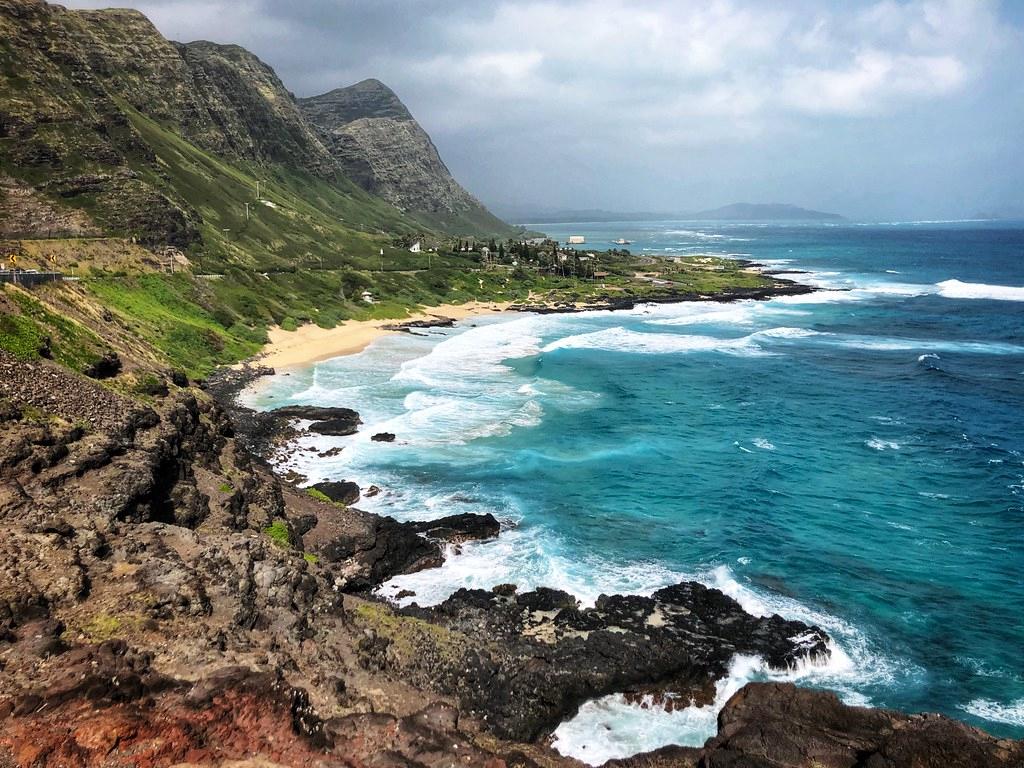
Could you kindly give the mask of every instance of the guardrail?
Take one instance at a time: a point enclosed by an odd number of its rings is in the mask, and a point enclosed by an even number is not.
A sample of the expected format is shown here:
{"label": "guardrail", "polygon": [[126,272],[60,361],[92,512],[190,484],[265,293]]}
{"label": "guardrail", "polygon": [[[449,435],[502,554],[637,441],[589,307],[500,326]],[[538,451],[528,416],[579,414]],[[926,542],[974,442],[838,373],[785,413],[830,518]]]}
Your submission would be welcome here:
{"label": "guardrail", "polygon": [[43,272],[20,270],[0,270],[0,283],[10,283],[29,288],[48,283],[63,281],[65,278],[63,273],[55,272]]}

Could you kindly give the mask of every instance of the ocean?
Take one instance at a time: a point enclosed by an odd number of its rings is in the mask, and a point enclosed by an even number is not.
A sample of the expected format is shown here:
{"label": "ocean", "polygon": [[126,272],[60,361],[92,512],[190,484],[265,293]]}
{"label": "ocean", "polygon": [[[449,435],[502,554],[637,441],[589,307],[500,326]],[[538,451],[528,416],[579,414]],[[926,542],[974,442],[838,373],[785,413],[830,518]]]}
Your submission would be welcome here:
{"label": "ocean", "polygon": [[[763,302],[687,303],[572,315],[493,315],[444,329],[383,337],[362,353],[261,380],[244,398],[259,409],[299,403],[353,407],[367,425],[351,438],[304,437],[303,446],[345,448],[332,459],[301,451],[288,465],[314,480],[345,479],[385,489],[360,507],[402,519],[428,519],[461,512],[493,512],[507,527],[498,541],[467,545],[443,567],[392,580],[380,592],[414,591],[404,602],[437,603],[460,586],[488,588],[499,583],[562,588],[590,604],[602,593],[646,593],[679,580],[696,579],[724,590],[753,613],[781,615],[819,624],[835,639],[830,664],[773,673],[755,658],[737,658],[713,706],[666,710],[629,704],[619,695],[590,702],[555,732],[555,748],[593,764],[670,743],[698,745],[714,733],[717,708],[748,679],[784,679],[835,690],[848,703],[942,712],[1003,736],[1024,737],[1024,222],[986,222],[805,225],[673,222],[543,225],[553,237],[586,236],[588,248],[604,249],[623,236],[634,253],[732,255],[770,265],[827,291]],[[396,443],[372,443],[369,436],[394,431]]]}

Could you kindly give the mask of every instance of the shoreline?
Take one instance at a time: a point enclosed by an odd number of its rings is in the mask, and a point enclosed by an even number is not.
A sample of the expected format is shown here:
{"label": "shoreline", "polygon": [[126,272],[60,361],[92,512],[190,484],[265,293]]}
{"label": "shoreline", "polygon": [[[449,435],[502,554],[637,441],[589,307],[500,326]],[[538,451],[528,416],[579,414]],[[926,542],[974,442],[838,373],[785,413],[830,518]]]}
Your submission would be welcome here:
{"label": "shoreline", "polygon": [[[722,303],[744,300],[768,300],[775,297],[816,292],[818,288],[778,277],[776,285],[756,288],[726,289],[714,294],[678,293],[649,297],[609,296],[588,302],[554,303],[511,302],[481,301],[425,307],[403,318],[363,320],[347,320],[328,330],[309,322],[294,331],[285,331],[276,325],[268,330],[268,341],[256,356],[227,367],[236,371],[255,365],[275,369],[288,369],[301,367],[333,358],[360,353],[379,338],[391,334],[426,327],[446,327],[460,321],[493,313],[510,312],[545,314],[568,314],[592,311],[613,311],[630,310],[641,304],[662,304],[694,301]],[[763,273],[773,277],[772,271]]]}
{"label": "shoreline", "polygon": [[[448,304],[425,308],[404,318],[364,320],[347,320],[328,330],[309,322],[294,331],[286,331],[276,326],[268,330],[269,341],[257,355],[248,362],[277,369],[295,368],[333,358],[360,353],[378,338],[417,327],[444,326],[454,322],[488,314],[508,311],[512,306],[512,302],[470,302],[462,305]],[[244,368],[246,361],[230,367],[236,370]]]}
{"label": "shoreline", "polygon": [[[346,324],[367,327],[373,337],[359,348],[364,349],[367,345],[380,336],[388,333],[412,330],[420,326],[408,324],[423,321],[430,325],[447,325],[447,320],[453,320],[457,318],[443,317],[425,312],[412,315],[403,321],[366,321]],[[819,706],[819,701],[815,697],[822,695],[805,687],[807,683],[797,680],[783,683],[773,683],[779,686],[779,691],[771,689],[771,696],[766,698],[765,713],[772,714],[769,707],[774,706],[774,701],[782,695],[804,697],[814,706]],[[433,607],[420,607],[416,605],[399,608],[394,601],[394,597],[385,595],[375,590],[371,594],[360,597],[389,606],[399,615],[416,617],[420,619],[428,617],[432,620],[437,620]],[[532,312],[544,313],[549,312],[569,313],[611,308],[575,305],[567,305],[563,307],[528,307],[507,304],[498,309],[491,311]],[[688,301],[722,302],[727,303],[732,301],[755,298],[772,298],[768,296],[753,297],[748,295],[718,296],[699,297],[685,296],[649,300],[635,303],[672,303]],[[862,717],[879,717],[876,713],[885,711],[874,708],[864,709],[841,704],[837,700],[836,705],[842,708],[843,716],[853,718],[855,713],[864,713]],[[704,746],[686,747],[665,746],[658,750],[680,750],[691,755],[710,748],[706,745],[716,744],[715,739],[720,737],[711,736]],[[822,289],[793,284],[793,287],[776,292],[775,295],[789,295],[793,293],[811,293]],[[759,686],[764,684],[747,682],[742,689],[746,695],[751,695],[749,691],[756,693],[762,690]],[[283,483],[289,483],[289,478],[284,477],[277,466],[272,461],[269,465],[272,472]],[[483,310],[471,311],[464,312],[462,319],[484,314],[487,304]],[[354,350],[350,352],[333,352],[326,355],[330,357],[351,354],[360,350]],[[711,589],[719,589],[717,586],[695,581]],[[562,720],[563,724],[568,722],[576,715],[568,715]],[[600,696],[587,699],[586,703],[599,700]],[[507,530],[503,527],[497,536],[504,536]],[[431,567],[438,568],[443,567],[444,563],[439,563]],[[382,515],[380,511],[367,513],[373,515]],[[265,373],[253,372],[254,376],[266,375]],[[616,307],[616,309],[626,309],[629,307]],[[340,338],[345,338],[344,332]],[[638,753],[634,758],[644,753]],[[953,720],[953,723],[961,722]],[[443,322],[432,322],[439,320]]]}

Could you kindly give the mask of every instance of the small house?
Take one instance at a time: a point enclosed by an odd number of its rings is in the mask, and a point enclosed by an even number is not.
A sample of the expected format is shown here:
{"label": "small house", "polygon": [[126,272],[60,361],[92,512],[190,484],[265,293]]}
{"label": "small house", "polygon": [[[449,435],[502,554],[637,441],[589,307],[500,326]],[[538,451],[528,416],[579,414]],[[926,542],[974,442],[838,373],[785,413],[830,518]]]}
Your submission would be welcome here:
{"label": "small house", "polygon": [[422,249],[421,241],[415,241],[409,249],[410,253],[420,253]]}

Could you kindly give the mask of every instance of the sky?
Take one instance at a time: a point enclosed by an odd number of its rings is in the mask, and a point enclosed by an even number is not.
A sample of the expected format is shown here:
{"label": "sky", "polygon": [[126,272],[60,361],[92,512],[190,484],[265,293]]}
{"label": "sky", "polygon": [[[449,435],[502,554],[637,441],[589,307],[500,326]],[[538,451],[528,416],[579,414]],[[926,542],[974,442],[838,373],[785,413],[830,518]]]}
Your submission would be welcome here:
{"label": "sky", "polygon": [[[428,132],[458,181],[500,213],[599,208],[616,211],[684,212],[736,202],[785,202],[870,220],[956,219],[987,211],[1024,215],[1024,0],[785,0],[289,0],[113,0],[145,12],[165,36],[180,41],[203,39],[243,45],[269,63],[297,96],[309,96],[375,76],[393,88]],[[106,7],[112,0],[63,0],[70,7]]]}

